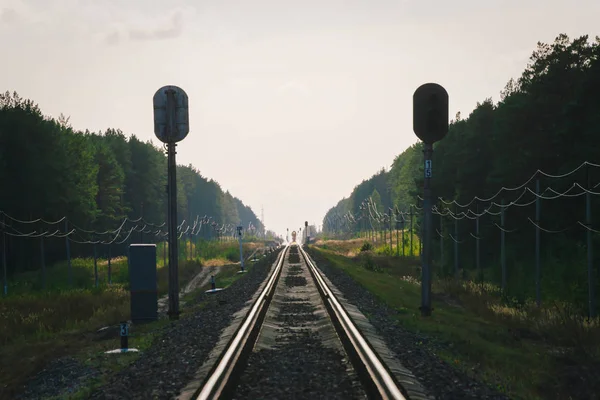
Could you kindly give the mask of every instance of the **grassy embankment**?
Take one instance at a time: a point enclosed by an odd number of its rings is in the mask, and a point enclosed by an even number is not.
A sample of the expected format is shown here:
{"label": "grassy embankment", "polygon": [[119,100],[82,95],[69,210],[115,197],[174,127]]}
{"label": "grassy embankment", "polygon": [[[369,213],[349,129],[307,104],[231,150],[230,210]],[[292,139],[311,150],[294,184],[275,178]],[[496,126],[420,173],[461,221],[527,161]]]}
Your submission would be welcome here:
{"label": "grassy embankment", "polygon": [[431,337],[434,342],[436,354],[455,367],[482,380],[515,398],[528,399],[565,399],[588,398],[589,394],[600,392],[597,370],[600,366],[600,324],[598,320],[590,322],[583,318],[568,304],[555,303],[537,308],[533,302],[516,307],[502,301],[499,288],[488,283],[482,285],[469,281],[460,282],[436,279],[433,284],[433,313],[431,317],[420,317],[420,265],[417,258],[397,258],[360,250],[364,240],[318,242],[310,248],[316,260],[344,270],[350,276],[398,312],[398,323],[404,328]]}
{"label": "grassy embankment", "polygon": [[[0,388],[0,398],[11,398],[15,390],[33,373],[41,368],[51,359],[68,354],[74,354],[89,346],[93,346],[90,334],[101,327],[114,324],[129,317],[128,267],[126,257],[111,259],[112,285],[108,285],[107,260],[97,259],[99,286],[95,288],[95,279],[93,259],[72,259],[72,265],[74,288],[68,288],[68,268],[66,262],[47,267],[47,291],[40,290],[39,272],[29,272],[15,276],[10,283],[9,296],[0,299],[0,374],[2,381]],[[192,254],[203,254],[188,261],[180,251],[179,281],[182,288],[206,266],[219,267],[219,286],[228,286],[239,276],[235,273],[239,268],[239,248],[237,242],[203,242],[198,250],[192,245]],[[168,293],[168,270],[163,263],[163,244],[158,244],[157,249],[157,272],[159,297]],[[142,348],[152,340],[152,335],[145,335],[158,329],[164,320],[138,328],[135,346]],[[260,243],[244,243],[244,252],[246,257],[259,247]],[[108,346],[118,346],[118,339]]]}
{"label": "grassy embankment", "polygon": [[[84,364],[100,372],[100,375],[88,380],[69,396],[68,400],[81,400],[85,399],[100,386],[104,384],[111,375],[129,366],[142,353],[129,353],[116,357],[104,354],[104,352],[119,347],[119,338],[100,341],[93,343],[89,343],[75,354],[75,358]],[[134,326],[130,334],[130,346],[134,347],[142,352],[150,347],[155,340],[161,337],[164,328],[171,323],[166,317],[155,322],[141,325]],[[200,293],[210,288],[210,284],[205,284],[182,297],[182,304],[187,303],[182,307],[180,318],[185,319],[192,315],[197,311],[207,306],[212,300],[207,300],[188,306],[188,301],[194,298]],[[219,287],[226,288],[243,276],[237,273],[239,269],[239,265],[229,263],[220,266],[217,282]],[[259,259],[258,263],[273,262],[273,258],[268,257]],[[64,400],[65,396],[52,398],[48,400]],[[248,263],[251,269],[253,263]]]}

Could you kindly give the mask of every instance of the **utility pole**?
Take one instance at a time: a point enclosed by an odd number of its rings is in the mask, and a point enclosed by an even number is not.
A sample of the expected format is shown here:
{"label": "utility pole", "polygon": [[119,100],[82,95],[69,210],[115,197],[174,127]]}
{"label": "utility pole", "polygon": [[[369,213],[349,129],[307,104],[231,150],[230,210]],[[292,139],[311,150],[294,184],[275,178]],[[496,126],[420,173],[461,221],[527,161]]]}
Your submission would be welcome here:
{"label": "utility pole", "polygon": [[140,231],[140,243],[144,243],[143,242],[144,226],[145,228],[143,217],[143,209],[144,203],[142,202],[140,202],[140,221],[142,225],[142,229]]}

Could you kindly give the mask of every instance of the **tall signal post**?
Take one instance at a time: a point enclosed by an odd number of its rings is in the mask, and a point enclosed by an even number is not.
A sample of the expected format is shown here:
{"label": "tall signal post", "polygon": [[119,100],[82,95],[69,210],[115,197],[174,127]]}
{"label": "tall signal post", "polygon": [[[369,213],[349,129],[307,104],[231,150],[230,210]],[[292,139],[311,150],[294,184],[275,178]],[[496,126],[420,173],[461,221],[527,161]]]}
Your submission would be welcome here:
{"label": "tall signal post", "polygon": [[432,194],[431,187],[433,143],[443,139],[448,131],[449,104],[447,91],[440,84],[428,83],[418,87],[413,96],[413,130],[417,137],[423,142],[424,164],[423,209],[424,216],[422,270],[422,303],[420,309],[422,316],[430,316],[432,311],[431,304],[431,284],[432,244]]}
{"label": "tall signal post", "polygon": [[169,277],[168,296],[168,314],[170,319],[174,320],[179,319],[179,296],[178,273],[177,196],[177,187],[175,150],[177,142],[182,141],[189,133],[188,97],[184,90],[176,86],[164,86],[155,93],[153,98],[154,118],[154,131],[157,138],[167,145],[168,167],[168,182],[167,186],[168,198],[168,242],[169,262],[168,273]]}

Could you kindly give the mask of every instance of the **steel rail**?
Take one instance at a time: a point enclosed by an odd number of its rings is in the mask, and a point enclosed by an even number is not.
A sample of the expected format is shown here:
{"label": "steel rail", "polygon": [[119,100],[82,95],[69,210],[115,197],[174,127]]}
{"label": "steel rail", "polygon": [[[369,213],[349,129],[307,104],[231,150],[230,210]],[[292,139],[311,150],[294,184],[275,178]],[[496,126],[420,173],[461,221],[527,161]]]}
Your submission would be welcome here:
{"label": "steel rail", "polygon": [[[346,311],[336,298],[334,294],[325,282],[316,266],[301,246],[298,246],[317,284],[318,289],[322,292],[323,299],[329,311],[332,322],[340,327],[341,332],[337,331],[342,336],[342,341],[349,353],[354,353],[354,357],[355,365],[359,360],[361,364],[357,367],[359,374],[363,369],[363,382],[373,396],[378,391],[378,397],[385,399],[392,399],[405,400],[409,397],[400,388],[396,381],[354,324]],[[368,379],[365,379],[365,371],[368,375]],[[349,343],[352,348],[347,348]]]}
{"label": "steel rail", "polygon": [[265,313],[268,308],[285,259],[285,255],[289,248],[289,244],[280,252],[275,269],[271,275],[265,287],[255,302],[231,341],[228,345],[226,350],[200,390],[193,397],[198,400],[217,399],[223,394],[231,380],[233,372],[252,334],[255,330],[256,324]]}
{"label": "steel rail", "polygon": [[[356,327],[346,311],[337,299],[321,275],[319,270],[300,244],[297,244],[299,253],[305,260],[337,333],[361,380],[370,398],[405,400],[410,398],[397,382]],[[275,269],[269,278],[265,287],[252,306],[249,312],[227,346],[218,362],[213,367],[201,388],[194,394],[193,398],[198,400],[215,399],[231,396],[234,389],[233,387],[243,366],[244,359],[248,357],[258,336],[260,329],[276,288],[290,245],[288,244],[279,254]]]}

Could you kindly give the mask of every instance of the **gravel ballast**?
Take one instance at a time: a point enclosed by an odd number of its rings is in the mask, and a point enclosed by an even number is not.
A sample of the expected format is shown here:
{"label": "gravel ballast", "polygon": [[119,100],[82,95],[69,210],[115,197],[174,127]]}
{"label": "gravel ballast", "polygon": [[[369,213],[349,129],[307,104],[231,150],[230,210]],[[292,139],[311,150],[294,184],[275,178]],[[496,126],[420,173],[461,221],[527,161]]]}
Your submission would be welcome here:
{"label": "gravel ballast", "polygon": [[353,380],[344,366],[344,355],[338,351],[323,346],[322,341],[317,334],[308,330],[295,332],[293,338],[271,350],[262,350],[253,354],[250,359],[247,368],[242,376],[234,399],[303,399],[335,399],[346,400],[367,398],[357,393],[357,383]]}
{"label": "gravel ballast", "polygon": [[[123,370],[111,376],[107,383],[92,394],[91,399],[168,399],[174,397],[193,378],[195,373],[207,357],[219,339],[221,331],[230,324],[233,314],[244,307],[245,302],[250,299],[267,276],[279,252],[271,254],[250,268],[247,273],[225,290],[217,294],[219,301],[210,301],[207,306],[167,327],[164,335],[153,343],[137,360]],[[188,307],[215,295],[201,294],[195,300],[188,302]]]}
{"label": "gravel ballast", "polygon": [[46,367],[32,378],[27,384],[23,393],[16,397],[16,399],[31,399],[48,398],[62,395],[75,393],[91,379],[99,374],[98,370],[86,366],[71,357],[63,357],[49,363]]}
{"label": "gravel ballast", "polygon": [[[283,265],[282,274],[275,290],[274,298],[269,307],[260,335],[237,384],[234,399],[357,399],[366,399],[365,393],[354,369],[349,361],[341,343],[330,320],[313,279],[304,261],[298,257],[297,247],[291,247],[288,260]],[[299,263],[290,265],[293,260]]]}
{"label": "gravel ballast", "polygon": [[465,374],[449,365],[436,356],[428,347],[428,337],[404,330],[397,322],[394,310],[388,307],[365,288],[340,269],[332,266],[327,260],[319,256],[313,249],[307,249],[309,254],[319,268],[344,296],[347,300],[358,307],[368,317],[370,322],[404,366],[410,370],[421,383],[425,387],[438,399],[509,399],[506,395],[496,392],[486,385],[476,381]]}

